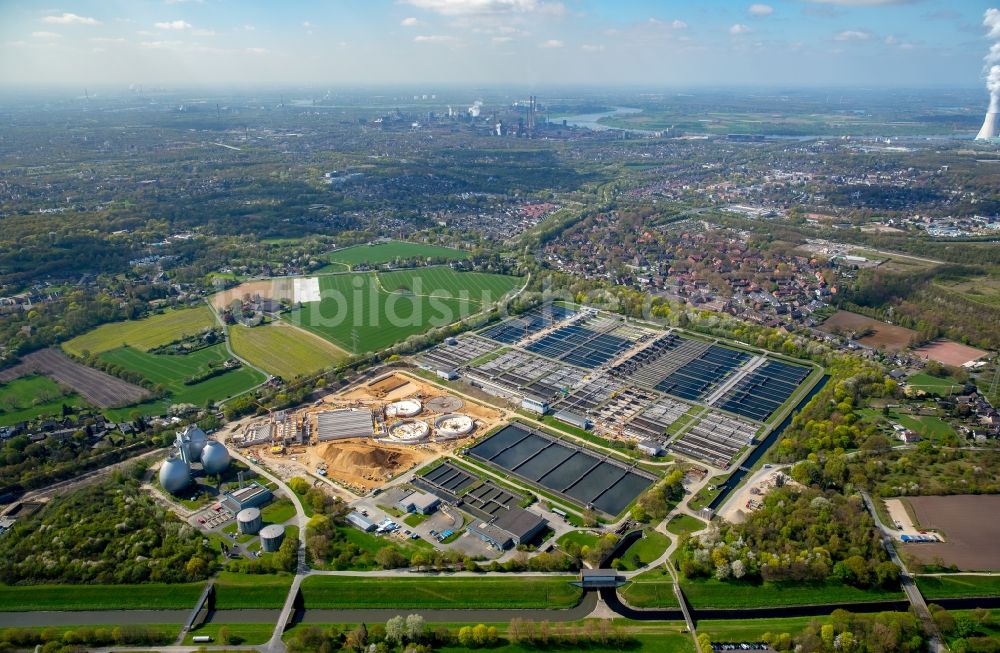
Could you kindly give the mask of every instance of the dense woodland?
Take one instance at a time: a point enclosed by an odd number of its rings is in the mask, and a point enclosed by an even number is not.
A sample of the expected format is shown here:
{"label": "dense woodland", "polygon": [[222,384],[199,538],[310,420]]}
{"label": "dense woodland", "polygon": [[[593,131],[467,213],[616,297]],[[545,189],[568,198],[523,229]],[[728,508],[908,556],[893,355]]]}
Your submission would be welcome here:
{"label": "dense woodland", "polygon": [[180,521],[159,504],[131,478],[120,478],[58,496],[32,517],[18,520],[14,528],[0,539],[0,582],[7,584],[30,583],[94,583],[109,584],[155,582],[176,583],[204,580],[213,572],[217,554],[202,545],[202,537],[194,528]]}
{"label": "dense woodland", "polygon": [[846,497],[842,494],[785,486],[768,494],[760,508],[748,514],[744,523],[736,524],[720,521],[701,535],[683,538],[680,548],[680,569],[687,578],[711,578],[748,582],[771,581],[816,582],[833,579],[859,587],[895,587],[898,583],[898,568],[888,559],[873,521],[866,511],[859,497]]}

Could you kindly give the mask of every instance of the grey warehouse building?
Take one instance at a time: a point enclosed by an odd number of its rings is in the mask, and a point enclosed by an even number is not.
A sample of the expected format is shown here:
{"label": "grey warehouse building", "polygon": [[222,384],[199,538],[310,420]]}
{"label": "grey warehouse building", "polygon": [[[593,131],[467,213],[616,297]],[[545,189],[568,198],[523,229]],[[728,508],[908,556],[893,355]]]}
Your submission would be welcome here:
{"label": "grey warehouse building", "polygon": [[499,550],[505,550],[529,542],[542,532],[547,526],[546,520],[539,516],[515,506],[499,511],[490,522],[475,521],[467,529],[488,544]]}

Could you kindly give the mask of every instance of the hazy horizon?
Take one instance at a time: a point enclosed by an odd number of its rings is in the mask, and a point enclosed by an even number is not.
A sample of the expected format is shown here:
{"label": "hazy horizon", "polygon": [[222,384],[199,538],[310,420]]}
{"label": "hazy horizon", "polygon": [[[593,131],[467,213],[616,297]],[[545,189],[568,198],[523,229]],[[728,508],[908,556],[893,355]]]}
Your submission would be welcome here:
{"label": "hazy horizon", "polygon": [[931,0],[773,0],[769,2],[717,2],[710,6],[690,0],[672,2],[587,0],[387,0],[361,3],[325,3],[314,0],[281,4],[224,0],[144,0],[123,5],[84,0],[61,6],[26,0],[0,7],[0,87],[188,87],[403,86],[422,85],[592,88],[813,87],[972,88],[983,84],[983,58],[990,46],[982,22],[990,2]]}

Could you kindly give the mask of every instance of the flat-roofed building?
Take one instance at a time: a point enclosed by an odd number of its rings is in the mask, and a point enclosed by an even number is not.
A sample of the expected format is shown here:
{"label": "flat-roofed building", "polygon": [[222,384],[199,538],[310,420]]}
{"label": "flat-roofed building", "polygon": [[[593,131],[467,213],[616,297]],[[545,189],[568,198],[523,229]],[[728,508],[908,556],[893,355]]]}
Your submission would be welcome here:
{"label": "flat-roofed building", "polygon": [[224,508],[234,515],[247,508],[258,507],[270,502],[273,497],[272,491],[268,488],[254,481],[244,487],[234,491],[225,493],[224,498],[221,503]]}
{"label": "flat-roofed building", "polygon": [[494,548],[501,550],[508,549],[531,541],[547,527],[547,521],[543,518],[516,506],[512,506],[499,511],[490,522],[477,521],[469,526],[468,530]]}

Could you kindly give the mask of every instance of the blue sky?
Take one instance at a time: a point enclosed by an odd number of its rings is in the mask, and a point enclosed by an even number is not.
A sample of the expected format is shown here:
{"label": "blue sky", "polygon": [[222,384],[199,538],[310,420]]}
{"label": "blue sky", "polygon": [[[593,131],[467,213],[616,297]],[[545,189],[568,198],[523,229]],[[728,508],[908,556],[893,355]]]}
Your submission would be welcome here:
{"label": "blue sky", "polygon": [[984,11],[998,0],[777,0],[742,2],[727,0],[227,0],[111,0],[58,3],[51,0],[1,0],[0,5],[0,84],[143,85],[254,84],[459,84],[715,85],[981,86],[982,62],[991,44],[982,25]]}

